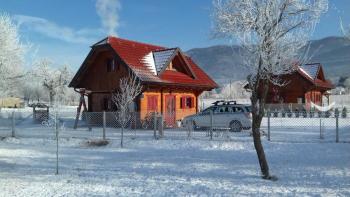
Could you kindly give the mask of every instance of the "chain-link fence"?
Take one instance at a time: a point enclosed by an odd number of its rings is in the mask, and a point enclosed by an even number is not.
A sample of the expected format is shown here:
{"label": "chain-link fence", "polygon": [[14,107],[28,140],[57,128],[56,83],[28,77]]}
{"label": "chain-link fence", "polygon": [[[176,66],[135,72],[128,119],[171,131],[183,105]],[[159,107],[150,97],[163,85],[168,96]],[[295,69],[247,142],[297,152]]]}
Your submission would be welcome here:
{"label": "chain-link fence", "polygon": [[[40,138],[55,138],[56,134],[56,124],[58,128],[60,137],[65,138],[102,139],[119,139],[121,134],[121,129],[124,128],[124,137],[128,139],[134,139],[140,137],[145,137],[157,139],[161,138],[182,139],[200,139],[211,140],[234,139],[238,137],[248,137],[252,134],[250,128],[245,128],[240,132],[232,132],[232,128],[228,125],[217,126],[217,118],[218,114],[208,114],[207,126],[199,126],[190,121],[189,122],[177,120],[174,118],[170,119],[162,114],[151,112],[143,115],[138,112],[129,113],[124,120],[117,112],[85,112],[81,113],[76,124],[76,117],[77,113],[74,111],[66,111],[55,113],[51,111],[45,119],[38,119],[34,117],[32,111],[13,111],[0,111],[0,137],[8,137],[12,136],[17,137]],[[326,112],[286,111],[273,111],[268,113],[264,118],[261,127],[261,132],[268,139],[272,141],[297,142],[350,142],[350,114],[333,111]],[[175,121],[170,123],[167,121]]]}
{"label": "chain-link fence", "polygon": [[262,133],[265,134],[270,141],[287,142],[350,142],[350,118],[348,113],[342,113],[336,110],[334,111],[319,112],[307,111],[278,111],[276,110],[271,112],[267,112],[263,120],[261,128]]}

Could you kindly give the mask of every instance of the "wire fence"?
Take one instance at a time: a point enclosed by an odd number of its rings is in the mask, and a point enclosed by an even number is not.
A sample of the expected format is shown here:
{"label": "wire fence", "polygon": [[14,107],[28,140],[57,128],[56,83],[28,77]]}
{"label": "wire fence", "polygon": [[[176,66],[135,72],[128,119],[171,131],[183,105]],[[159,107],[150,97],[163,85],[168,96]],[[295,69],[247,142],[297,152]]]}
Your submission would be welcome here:
{"label": "wire fence", "polygon": [[262,122],[261,129],[263,134],[266,135],[269,141],[284,142],[350,142],[350,118],[348,113],[343,113],[335,111],[320,112],[306,111],[301,112],[299,111],[288,111],[290,112],[279,111],[267,112]]}
{"label": "wire fence", "polygon": [[[30,111],[21,112],[17,111],[2,111],[0,114],[0,137],[37,138],[56,138],[56,125],[59,130],[59,138],[66,138],[97,139],[106,139],[115,140],[120,139],[122,127],[124,132],[124,137],[128,139],[135,139],[139,137],[145,137],[157,139],[163,138],[178,139],[233,140],[238,137],[249,137],[252,131],[248,129],[239,133],[231,132],[228,126],[218,127],[214,127],[216,119],[214,118],[211,126],[203,127],[195,127],[190,124],[186,124],[177,121],[173,124],[167,124],[168,119],[159,113],[148,113],[145,117],[137,112],[130,113],[125,121],[121,121],[122,118],[116,112],[85,112],[80,115],[75,129],[76,112],[71,111],[69,112],[48,113],[48,115],[39,118]],[[266,114],[262,122],[261,129],[261,134],[269,140],[276,142],[350,142],[350,114],[333,111],[329,112],[304,112],[296,111],[292,112],[278,111],[274,111]]]}

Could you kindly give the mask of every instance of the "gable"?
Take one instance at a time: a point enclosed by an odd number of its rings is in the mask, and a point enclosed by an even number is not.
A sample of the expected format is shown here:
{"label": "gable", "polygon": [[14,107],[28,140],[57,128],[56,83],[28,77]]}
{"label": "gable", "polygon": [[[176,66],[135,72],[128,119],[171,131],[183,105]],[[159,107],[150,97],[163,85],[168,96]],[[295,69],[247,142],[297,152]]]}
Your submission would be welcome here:
{"label": "gable", "polygon": [[168,49],[164,50],[156,51],[153,52],[154,59],[157,76],[163,69],[164,71],[164,68],[168,67],[172,60],[176,54],[177,50],[177,48],[172,48],[174,49]]}
{"label": "gable", "polygon": [[196,77],[196,76],[184,55],[181,51],[180,49],[177,49],[174,53],[170,60],[166,65],[161,71],[159,74],[161,76],[164,72],[166,70],[174,71],[175,72],[179,72],[186,75],[191,78],[195,79]]}
{"label": "gable", "polygon": [[319,87],[322,87],[330,89],[334,86],[333,85],[330,81],[326,80],[323,70],[322,65],[319,63],[316,63],[312,64],[306,64],[298,67],[300,68],[297,70],[300,75],[306,79],[312,84]]}
{"label": "gable", "polygon": [[[115,53],[110,47],[103,47],[102,50],[100,46],[92,49],[92,56],[88,57],[74,78],[73,77],[74,84],[71,84],[70,87],[80,88],[84,88],[92,91],[96,91],[105,92],[114,91],[119,85],[120,79],[128,75],[129,70],[122,61]],[[110,59],[114,63],[113,68],[109,67]]]}
{"label": "gable", "polygon": [[320,68],[320,65],[318,64],[304,64],[306,65],[301,65],[300,68],[301,71],[313,80],[316,79],[317,76]]}
{"label": "gable", "polygon": [[326,81],[324,74],[323,69],[321,66],[320,68],[316,78],[322,81]]}

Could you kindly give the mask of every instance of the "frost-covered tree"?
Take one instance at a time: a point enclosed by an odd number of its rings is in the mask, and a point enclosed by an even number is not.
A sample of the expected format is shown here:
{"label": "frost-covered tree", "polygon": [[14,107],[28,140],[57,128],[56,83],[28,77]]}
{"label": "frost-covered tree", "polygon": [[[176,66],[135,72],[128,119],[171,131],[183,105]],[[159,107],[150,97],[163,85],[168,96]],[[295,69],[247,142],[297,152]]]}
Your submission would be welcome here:
{"label": "frost-covered tree", "polygon": [[[45,91],[43,86],[32,80],[30,81],[27,76],[25,79],[28,79],[22,87],[21,85],[20,91],[19,89],[20,93],[19,95],[25,100],[27,104],[34,101],[37,102],[41,102],[39,101],[48,98],[46,97],[45,96]],[[29,76],[33,77],[31,75]],[[30,78],[32,79],[34,78]]]}
{"label": "frost-covered tree", "polygon": [[50,104],[54,104],[54,99],[55,97],[61,101],[63,101],[65,93],[67,90],[67,86],[71,78],[71,74],[68,68],[69,67],[65,65],[57,69],[52,67],[52,62],[47,59],[43,59],[36,63],[35,68],[33,71],[33,75],[37,77],[41,83],[44,88],[48,91]]}
{"label": "frost-covered tree", "polygon": [[78,105],[80,97],[80,95],[71,88],[68,88],[66,92],[65,93],[64,98],[64,102],[68,105]]}
{"label": "frost-covered tree", "polygon": [[224,85],[220,93],[221,97],[221,98],[230,99],[236,99],[249,98],[249,96],[248,92],[244,89],[245,81],[237,81]]}
{"label": "frost-covered tree", "polygon": [[116,119],[120,122],[121,126],[121,147],[123,147],[123,141],[124,129],[131,118],[130,107],[133,103],[136,97],[142,93],[142,86],[138,78],[131,72],[129,72],[128,76],[125,77],[120,79],[118,89],[114,92],[112,96],[112,100],[117,109],[115,113],[115,115]]}
{"label": "frost-covered tree", "polygon": [[328,0],[221,0],[215,0],[214,5],[215,9],[214,14],[215,31],[217,36],[221,36],[236,40],[243,47],[242,54],[244,61],[244,66],[248,67],[251,73],[248,78],[249,86],[251,93],[252,115],[252,128],[254,145],[256,150],[263,178],[266,179],[273,179],[269,172],[268,164],[261,141],[260,134],[260,125],[265,112],[265,103],[270,83],[280,86],[286,85],[287,81],[282,81],[279,76],[294,72],[297,64],[303,63],[305,57],[299,56],[299,52],[307,45],[310,36],[313,32],[316,25],[319,21],[320,16],[328,9]]}
{"label": "frost-covered tree", "polygon": [[0,14],[0,80],[0,97],[3,96],[13,95],[15,93],[16,87],[18,87],[20,83],[20,78],[23,77],[23,72],[22,67],[24,56],[24,45],[20,41],[20,37],[18,31],[18,27],[14,24],[9,15],[4,14]]}
{"label": "frost-covered tree", "polygon": [[29,100],[33,100],[33,90],[32,86],[28,84],[29,85],[25,84],[27,85],[22,86],[21,93],[24,100],[27,104],[31,101]]}

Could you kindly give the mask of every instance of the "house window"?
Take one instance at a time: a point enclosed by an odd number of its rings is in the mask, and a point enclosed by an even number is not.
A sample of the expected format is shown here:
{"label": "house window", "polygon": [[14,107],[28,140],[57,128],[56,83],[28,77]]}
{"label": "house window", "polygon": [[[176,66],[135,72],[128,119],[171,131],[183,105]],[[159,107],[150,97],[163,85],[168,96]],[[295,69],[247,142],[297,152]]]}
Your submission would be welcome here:
{"label": "house window", "polygon": [[158,111],[158,96],[147,96],[147,111],[150,112],[154,112]]}
{"label": "house window", "polygon": [[183,96],[185,97],[181,97],[180,104],[181,108],[184,109],[194,108],[194,97],[188,96]]}
{"label": "house window", "polygon": [[111,104],[109,98],[105,97],[103,99],[103,106],[102,107],[104,111],[109,111],[111,109],[111,105],[109,104]]}
{"label": "house window", "polygon": [[107,59],[106,66],[107,64],[107,72],[114,72],[118,70],[119,68],[119,64],[118,60],[117,60],[114,58],[111,58]]}
{"label": "house window", "polygon": [[303,104],[303,98],[299,97],[298,99],[297,97],[297,103],[299,104]]}

